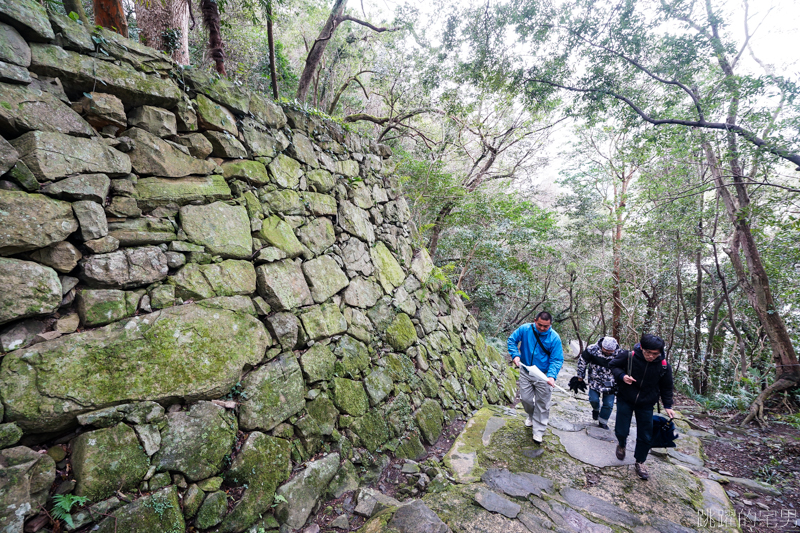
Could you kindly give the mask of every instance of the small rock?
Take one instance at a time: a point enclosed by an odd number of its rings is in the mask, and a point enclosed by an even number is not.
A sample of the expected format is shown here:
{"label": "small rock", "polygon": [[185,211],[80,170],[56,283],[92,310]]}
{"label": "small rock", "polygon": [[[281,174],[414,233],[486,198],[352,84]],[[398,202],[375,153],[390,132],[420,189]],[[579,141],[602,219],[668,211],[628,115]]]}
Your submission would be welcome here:
{"label": "small rock", "polygon": [[726,490],[727,495],[731,498],[736,498],[740,496],[739,493],[733,490]]}
{"label": "small rock", "polygon": [[329,525],[330,527],[345,530],[350,530],[349,521],[349,515],[345,514],[340,515],[332,521],[331,521]]}
{"label": "small rock", "polygon": [[520,505],[513,502],[485,488],[480,488],[475,495],[475,501],[484,508],[491,512],[499,513],[509,518],[516,518],[521,509]]}
{"label": "small rock", "polygon": [[753,502],[749,500],[745,499],[743,499],[742,502],[744,505],[748,506],[748,507],[753,505]]}
{"label": "small rock", "polygon": [[769,506],[766,505],[760,502],[755,502],[756,506],[764,510],[770,510]]}

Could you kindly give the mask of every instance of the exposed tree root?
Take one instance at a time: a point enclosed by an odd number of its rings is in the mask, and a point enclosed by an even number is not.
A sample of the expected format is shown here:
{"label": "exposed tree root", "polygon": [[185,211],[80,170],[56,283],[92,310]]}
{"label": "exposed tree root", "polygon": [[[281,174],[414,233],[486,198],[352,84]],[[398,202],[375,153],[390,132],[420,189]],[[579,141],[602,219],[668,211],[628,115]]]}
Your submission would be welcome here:
{"label": "exposed tree root", "polygon": [[782,376],[770,386],[763,390],[753,402],[750,407],[747,415],[742,422],[740,426],[744,426],[754,420],[761,428],[766,425],[764,418],[764,404],[772,395],[778,392],[796,387],[800,384],[800,376],[790,374]]}

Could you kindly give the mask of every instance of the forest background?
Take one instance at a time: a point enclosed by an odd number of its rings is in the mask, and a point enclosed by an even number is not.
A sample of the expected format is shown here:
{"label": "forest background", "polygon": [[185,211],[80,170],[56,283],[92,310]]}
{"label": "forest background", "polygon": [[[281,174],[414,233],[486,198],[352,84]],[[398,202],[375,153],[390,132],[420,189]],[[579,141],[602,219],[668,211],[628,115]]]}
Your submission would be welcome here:
{"label": "forest background", "polygon": [[461,291],[486,336],[502,349],[509,333],[544,309],[554,314],[554,327],[565,341],[575,339],[580,349],[608,334],[630,347],[644,331],[662,335],[681,390],[707,407],[748,411],[743,423],[764,423],[770,406],[784,406],[772,419],[800,427],[800,369],[795,348],[800,340],[800,119],[797,60],[788,34],[775,31],[798,14],[790,3],[753,4],[713,0],[562,0],[446,1],[388,6],[333,0],[200,0],[192,6],[185,0],[50,0],[48,5],[84,22],[110,27],[166,52],[185,68],[210,70],[311,113],[322,115],[391,147],[413,214],[411,230],[418,246],[427,246],[444,279]]}

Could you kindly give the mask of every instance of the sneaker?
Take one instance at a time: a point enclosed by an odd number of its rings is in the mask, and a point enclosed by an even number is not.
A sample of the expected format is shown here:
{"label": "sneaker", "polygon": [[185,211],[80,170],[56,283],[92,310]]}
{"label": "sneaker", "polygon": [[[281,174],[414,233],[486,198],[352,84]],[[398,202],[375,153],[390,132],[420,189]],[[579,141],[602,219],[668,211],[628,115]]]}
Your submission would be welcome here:
{"label": "sneaker", "polygon": [[624,446],[620,446],[618,445],[616,449],[616,455],[617,459],[621,461],[625,459],[626,455],[626,449]]}
{"label": "sneaker", "polygon": [[532,419],[529,415],[525,420],[524,425],[527,427],[532,427],[533,423]]}
{"label": "sneaker", "polygon": [[599,417],[599,411],[594,411],[593,409],[592,414],[592,419],[596,421]]}
{"label": "sneaker", "polygon": [[638,476],[643,480],[648,480],[649,478],[649,474],[646,468],[643,463],[637,463],[639,462],[635,463],[635,471]]}
{"label": "sneaker", "polygon": [[543,436],[539,434],[533,434],[533,441],[537,444],[542,444],[543,440]]}
{"label": "sneaker", "polygon": [[601,428],[607,430],[609,429],[609,427],[606,423],[602,422],[599,422],[598,425]]}

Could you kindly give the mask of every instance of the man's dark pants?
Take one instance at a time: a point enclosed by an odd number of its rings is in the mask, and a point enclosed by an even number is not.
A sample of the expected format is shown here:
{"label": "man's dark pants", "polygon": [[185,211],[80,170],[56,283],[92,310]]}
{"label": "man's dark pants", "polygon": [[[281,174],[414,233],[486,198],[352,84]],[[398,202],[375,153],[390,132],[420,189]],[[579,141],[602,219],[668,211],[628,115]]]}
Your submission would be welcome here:
{"label": "man's dark pants", "polygon": [[620,446],[625,447],[630,428],[632,416],[635,415],[637,426],[637,436],[634,457],[637,463],[644,463],[647,457],[652,439],[653,421],[653,405],[635,407],[634,405],[623,400],[617,396],[617,408],[616,421],[614,430]]}

